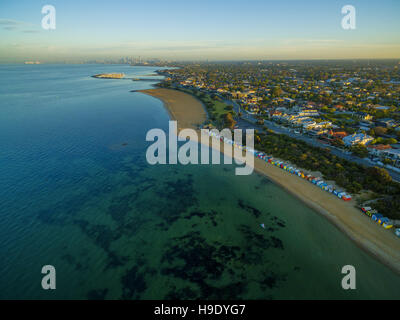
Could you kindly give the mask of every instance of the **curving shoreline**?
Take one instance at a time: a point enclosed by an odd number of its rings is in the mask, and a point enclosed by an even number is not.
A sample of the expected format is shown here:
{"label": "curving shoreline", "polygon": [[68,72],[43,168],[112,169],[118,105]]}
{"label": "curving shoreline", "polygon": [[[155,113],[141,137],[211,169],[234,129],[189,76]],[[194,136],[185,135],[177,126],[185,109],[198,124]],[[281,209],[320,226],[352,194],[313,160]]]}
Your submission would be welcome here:
{"label": "curving shoreline", "polygon": [[[354,200],[350,202],[341,201],[332,195],[316,187],[312,184],[272,165],[268,165],[262,160],[255,158],[254,167],[257,172],[262,174],[299,199],[308,206],[324,216],[340,230],[343,232],[361,248],[398,274],[400,274],[400,240],[391,232],[389,232],[373,222],[356,208]],[[163,102],[171,118],[178,121],[179,128],[196,128],[206,120],[206,113],[201,102],[191,95],[176,90],[168,89],[151,89],[137,91],[151,96],[157,98]]]}

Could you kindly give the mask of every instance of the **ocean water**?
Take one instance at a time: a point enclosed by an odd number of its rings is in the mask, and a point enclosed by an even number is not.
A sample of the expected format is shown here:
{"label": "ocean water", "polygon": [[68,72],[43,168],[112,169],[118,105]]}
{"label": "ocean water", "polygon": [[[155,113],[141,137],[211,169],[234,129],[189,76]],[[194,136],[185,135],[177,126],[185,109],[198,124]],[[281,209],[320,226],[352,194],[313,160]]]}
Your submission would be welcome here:
{"label": "ocean water", "polygon": [[[168,128],[168,115],[159,100],[130,90],[150,88],[152,82],[94,79],[90,75],[105,72],[121,72],[134,77],[151,74],[157,68],[110,65],[1,65],[0,70],[0,255],[0,299],[7,299],[266,299],[338,299],[399,298],[400,277],[360,249],[325,219],[264,177],[255,173],[250,176],[235,176],[233,165],[177,165],[149,166],[145,158],[146,147],[145,134],[151,128]],[[57,290],[44,291],[41,287],[43,265],[52,265],[56,268]],[[341,287],[343,265],[353,265],[357,272],[357,289],[345,291]],[[263,222],[267,229],[259,227]]]}

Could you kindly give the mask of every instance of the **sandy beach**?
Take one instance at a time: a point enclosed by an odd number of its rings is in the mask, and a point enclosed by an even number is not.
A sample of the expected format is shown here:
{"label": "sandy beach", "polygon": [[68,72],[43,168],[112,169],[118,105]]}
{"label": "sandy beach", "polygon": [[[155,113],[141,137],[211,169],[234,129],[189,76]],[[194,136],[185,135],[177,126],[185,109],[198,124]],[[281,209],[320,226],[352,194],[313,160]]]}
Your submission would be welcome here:
{"label": "sandy beach", "polygon": [[[344,202],[328,192],[324,191],[307,181],[291,174],[274,166],[270,165],[259,159],[255,159],[255,170],[264,175],[304,202],[307,205],[327,218],[337,227],[348,236],[360,247],[396,272],[400,274],[400,239],[397,238],[392,231],[386,230],[374,223],[358,209],[355,206],[354,201]],[[196,128],[206,120],[206,113],[202,103],[192,96],[188,94],[175,90],[165,89],[153,89],[149,90],[144,90],[140,92],[153,96],[163,101],[172,119],[177,120],[179,128]]]}
{"label": "sandy beach", "polygon": [[171,118],[178,121],[178,128],[191,128],[196,129],[207,119],[207,115],[203,106],[201,102],[192,96],[188,94],[184,93],[180,91],[168,89],[151,89],[145,90],[138,91],[150,95],[159,99],[163,102]]}

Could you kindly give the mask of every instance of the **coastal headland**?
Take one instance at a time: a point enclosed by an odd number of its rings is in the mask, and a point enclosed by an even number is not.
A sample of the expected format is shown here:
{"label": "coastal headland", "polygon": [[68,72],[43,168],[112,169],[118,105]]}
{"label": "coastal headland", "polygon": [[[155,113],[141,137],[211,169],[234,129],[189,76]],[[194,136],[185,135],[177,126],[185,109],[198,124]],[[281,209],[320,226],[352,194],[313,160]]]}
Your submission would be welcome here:
{"label": "coastal headland", "polygon": [[120,79],[124,77],[125,75],[122,73],[106,73],[104,74],[98,74],[91,76],[94,78],[111,79]]}
{"label": "coastal headland", "polygon": [[[349,237],[361,248],[383,263],[397,273],[400,274],[400,242],[393,233],[386,230],[374,223],[355,206],[355,201],[345,202],[324,191],[307,181],[256,158],[254,164],[256,171],[264,175],[277,184],[298,198],[307,205],[324,216]],[[197,129],[206,119],[206,112],[201,102],[191,95],[176,90],[166,89],[152,89],[138,91],[159,99],[163,102],[171,118],[178,121],[179,128],[190,128]]]}

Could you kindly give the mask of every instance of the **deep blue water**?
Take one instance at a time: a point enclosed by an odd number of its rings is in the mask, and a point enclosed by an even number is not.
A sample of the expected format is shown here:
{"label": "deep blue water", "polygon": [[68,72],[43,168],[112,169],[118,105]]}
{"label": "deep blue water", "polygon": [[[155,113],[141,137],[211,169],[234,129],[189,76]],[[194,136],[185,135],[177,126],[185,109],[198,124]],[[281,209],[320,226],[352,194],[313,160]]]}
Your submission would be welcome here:
{"label": "deep blue water", "polygon": [[[39,299],[88,299],[231,298],[398,298],[400,278],[361,250],[327,221],[265,178],[255,173],[247,177],[235,176],[233,166],[149,166],[145,160],[145,135],[150,128],[168,128],[168,115],[161,102],[154,98],[129,90],[149,88],[152,83],[121,80],[93,79],[90,75],[106,72],[123,72],[128,76],[148,75],[157,69],[152,67],[133,67],[121,65],[1,65],[0,70],[0,255],[0,298]],[[344,264],[353,264],[357,270],[357,290],[352,292],[342,290],[340,269]],[[57,272],[57,288],[54,292],[41,290],[41,267],[48,264],[55,265]],[[259,223],[266,223],[268,230],[260,229]]]}

